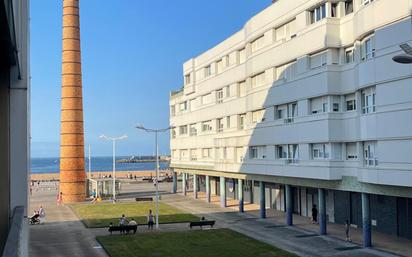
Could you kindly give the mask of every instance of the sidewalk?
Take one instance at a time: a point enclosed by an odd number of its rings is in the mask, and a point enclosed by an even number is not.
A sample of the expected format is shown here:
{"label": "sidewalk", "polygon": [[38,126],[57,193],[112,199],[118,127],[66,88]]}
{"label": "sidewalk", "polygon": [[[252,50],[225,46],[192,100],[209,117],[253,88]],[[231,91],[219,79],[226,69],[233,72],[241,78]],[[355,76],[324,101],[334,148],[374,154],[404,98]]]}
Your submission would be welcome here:
{"label": "sidewalk", "polygon": [[[388,257],[397,255],[375,249],[376,248],[365,249],[354,243],[342,241],[339,237],[341,229],[340,225],[332,224],[328,225],[329,233],[333,236],[320,236],[317,234],[318,226],[310,223],[309,219],[296,215],[294,216],[295,226],[289,227],[284,225],[284,213],[272,210],[268,210],[268,219],[258,219],[257,205],[249,205],[249,211],[242,213],[237,213],[237,207],[234,200],[228,200],[229,208],[223,208],[219,207],[219,200],[214,196],[211,204],[205,202],[203,194],[200,199],[196,200],[190,195],[185,197],[177,194],[164,197],[163,201],[182,209],[207,218],[217,220],[218,224],[223,227],[227,227],[256,239],[270,244],[301,256],[317,256],[321,257],[338,256],[357,256],[361,257],[386,256]],[[411,256],[411,253],[404,249],[404,242],[401,242],[402,248],[402,255]],[[358,239],[359,231],[352,231],[352,236],[356,242]],[[374,240],[379,242],[386,239],[378,237],[374,234]],[[391,241],[387,241],[394,250],[397,246],[392,245]]]}
{"label": "sidewalk", "polygon": [[56,190],[44,191],[34,192],[30,202],[29,213],[42,204],[46,212],[46,220],[45,224],[30,226],[29,255],[31,257],[72,257],[76,256],[83,257],[88,256],[109,257],[96,241],[93,232],[85,228],[83,224],[78,219],[71,209],[67,206],[56,206],[55,200]]}

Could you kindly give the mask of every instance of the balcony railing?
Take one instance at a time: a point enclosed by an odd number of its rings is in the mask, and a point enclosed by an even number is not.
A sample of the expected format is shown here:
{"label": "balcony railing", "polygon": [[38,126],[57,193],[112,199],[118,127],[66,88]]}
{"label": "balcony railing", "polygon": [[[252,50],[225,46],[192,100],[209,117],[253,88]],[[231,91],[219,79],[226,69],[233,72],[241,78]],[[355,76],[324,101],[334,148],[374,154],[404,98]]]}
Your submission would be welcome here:
{"label": "balcony railing", "polygon": [[25,227],[28,225],[24,216],[24,212],[25,208],[22,206],[17,206],[14,210],[12,221],[7,239],[3,252],[2,257],[20,257],[27,256],[27,244],[28,236]]}

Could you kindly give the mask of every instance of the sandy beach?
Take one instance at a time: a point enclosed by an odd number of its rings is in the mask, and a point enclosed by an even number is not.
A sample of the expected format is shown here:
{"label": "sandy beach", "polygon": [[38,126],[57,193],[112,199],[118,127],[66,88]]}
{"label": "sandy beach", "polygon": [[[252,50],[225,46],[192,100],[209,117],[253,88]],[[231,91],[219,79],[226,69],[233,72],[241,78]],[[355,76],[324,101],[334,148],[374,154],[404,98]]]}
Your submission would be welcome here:
{"label": "sandy beach", "polygon": [[[144,177],[148,177],[157,175],[155,171],[146,170],[148,171],[116,171],[116,178],[126,178],[130,174],[132,174],[133,178],[135,176],[139,178]],[[38,180],[43,181],[59,180],[59,173],[32,173],[31,176],[31,180],[38,181]],[[92,172],[92,178],[97,178],[105,176],[108,176],[112,174],[112,171],[106,171],[102,172],[101,171],[97,172]],[[170,175],[172,173],[168,170],[160,170],[160,176]],[[88,175],[87,173],[86,176]]]}

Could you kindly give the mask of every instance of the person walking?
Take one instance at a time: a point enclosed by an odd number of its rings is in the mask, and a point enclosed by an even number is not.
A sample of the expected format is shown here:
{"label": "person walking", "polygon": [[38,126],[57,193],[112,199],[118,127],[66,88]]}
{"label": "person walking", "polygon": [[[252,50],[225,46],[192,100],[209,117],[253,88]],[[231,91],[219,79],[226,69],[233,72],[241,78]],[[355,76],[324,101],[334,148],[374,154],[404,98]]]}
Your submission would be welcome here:
{"label": "person walking", "polygon": [[57,206],[58,206],[62,205],[63,201],[63,193],[61,192],[60,191],[57,195]]}
{"label": "person walking", "polygon": [[346,220],[345,223],[345,229],[346,241],[350,241],[349,242],[351,241],[350,234],[350,224],[348,220]]}
{"label": "person walking", "polygon": [[312,210],[312,224],[317,224],[318,222],[317,217],[318,219],[318,210],[316,204],[314,204]]}
{"label": "person walking", "polygon": [[154,221],[154,217],[152,213],[152,211],[150,208],[149,213],[147,217],[148,225],[148,229],[154,230],[153,229]]}

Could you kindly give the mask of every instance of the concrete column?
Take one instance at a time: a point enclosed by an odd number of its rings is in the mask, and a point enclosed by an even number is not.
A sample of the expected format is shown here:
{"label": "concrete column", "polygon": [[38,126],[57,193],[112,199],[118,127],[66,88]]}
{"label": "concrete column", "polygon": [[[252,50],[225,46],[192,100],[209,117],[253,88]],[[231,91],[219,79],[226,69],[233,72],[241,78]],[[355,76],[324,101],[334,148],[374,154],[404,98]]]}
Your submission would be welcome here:
{"label": "concrete column", "polygon": [[371,224],[370,205],[370,199],[368,194],[366,193],[362,193],[362,211],[363,231],[363,246],[366,247],[370,247],[372,246],[371,231]]}
{"label": "concrete column", "polygon": [[220,177],[220,199],[221,207],[225,207],[227,206],[226,197],[226,182],[225,177]]}
{"label": "concrete column", "polygon": [[206,186],[206,198],[208,203],[212,202],[211,201],[211,197],[210,182],[210,178],[207,174],[206,176],[206,180],[205,178]]}
{"label": "concrete column", "polygon": [[172,193],[176,193],[177,191],[177,173],[173,171],[172,173],[173,183]]}
{"label": "concrete column", "polygon": [[265,197],[265,182],[261,181],[260,182],[259,184],[260,188],[260,218],[262,218],[262,219],[266,218],[266,214]]}
{"label": "concrete column", "polygon": [[238,179],[238,190],[239,206],[239,212],[244,212],[244,198],[243,181],[242,179]]}
{"label": "concrete column", "polygon": [[182,173],[182,193],[185,197],[187,193],[186,190],[186,173]]}
{"label": "concrete column", "polygon": [[80,202],[84,201],[86,196],[85,179],[84,154],[84,139],[83,116],[82,83],[81,52],[80,41],[79,6],[79,1],[73,0],[63,0],[63,7],[62,62],[61,109],[60,146],[60,192],[62,192],[63,202]]}
{"label": "concrete column", "polygon": [[198,177],[195,173],[193,176],[193,196],[196,200],[198,197]]}
{"label": "concrete column", "polygon": [[318,189],[318,195],[319,215],[320,233],[320,235],[326,235],[327,233],[327,229],[326,212],[326,208],[325,189]]}
{"label": "concrete column", "polygon": [[293,224],[293,214],[292,197],[292,189],[290,185],[285,185],[285,189],[286,213],[286,223],[288,226],[292,226]]}

